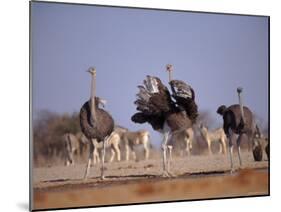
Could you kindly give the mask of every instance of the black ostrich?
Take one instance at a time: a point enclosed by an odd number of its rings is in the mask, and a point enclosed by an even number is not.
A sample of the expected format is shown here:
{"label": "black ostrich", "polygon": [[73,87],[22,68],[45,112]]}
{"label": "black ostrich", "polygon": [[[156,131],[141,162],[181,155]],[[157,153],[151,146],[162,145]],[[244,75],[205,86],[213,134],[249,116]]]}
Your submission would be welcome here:
{"label": "black ostrich", "polygon": [[171,66],[167,66],[167,71],[169,71],[170,83],[172,94],[171,96],[168,88],[164,86],[159,78],[151,76],[147,76],[142,85],[138,86],[139,92],[137,95],[138,98],[135,102],[138,112],[131,117],[131,120],[136,123],[149,123],[153,129],[163,133],[162,151],[163,149],[163,176],[173,176],[169,171],[169,160],[167,160],[167,142],[172,132],[179,130],[190,128],[196,121],[198,115],[197,106],[194,100],[195,96],[192,88],[184,82],[179,80],[171,80]]}
{"label": "black ostrich", "polygon": [[80,126],[82,131],[84,135],[88,138],[90,146],[90,150],[89,154],[88,161],[84,177],[85,180],[88,176],[89,171],[91,163],[93,156],[94,144],[93,146],[93,141],[95,138],[97,142],[103,142],[102,162],[101,173],[101,178],[104,179],[104,169],[105,149],[105,145],[108,139],[114,128],[114,121],[110,114],[106,111],[100,108],[99,109],[99,104],[105,105],[105,101],[95,96],[96,90],[95,86],[96,72],[95,68],[90,68],[88,71],[92,76],[91,95],[90,100],[84,103],[80,111]]}
{"label": "black ostrich", "polygon": [[258,140],[256,140],[258,143],[253,144],[254,140],[254,137],[257,127],[254,120],[253,115],[250,109],[242,104],[241,94],[242,92],[242,88],[237,88],[238,96],[239,100],[239,104],[235,104],[228,107],[227,108],[224,104],[217,109],[217,113],[223,117],[223,128],[229,142],[229,147],[231,167],[231,172],[234,172],[233,165],[233,148],[232,137],[233,133],[238,134],[237,143],[238,153],[240,166],[242,166],[241,152],[240,147],[241,142],[243,137],[246,137],[251,147],[255,147],[253,152],[254,156],[260,157],[260,152],[261,146]]}

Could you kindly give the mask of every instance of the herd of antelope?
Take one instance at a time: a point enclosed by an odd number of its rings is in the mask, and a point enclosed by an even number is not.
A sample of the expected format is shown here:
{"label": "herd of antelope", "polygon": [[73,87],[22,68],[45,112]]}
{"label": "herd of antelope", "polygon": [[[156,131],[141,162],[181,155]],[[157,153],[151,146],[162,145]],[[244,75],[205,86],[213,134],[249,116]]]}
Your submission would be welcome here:
{"label": "herd of antelope", "polygon": [[[131,153],[133,160],[137,160],[136,151],[136,146],[142,146],[144,151],[144,158],[145,160],[149,159],[151,144],[149,131],[145,130],[133,131],[129,131],[128,129],[117,126],[114,130],[107,142],[106,147],[110,152],[109,162],[117,161],[121,161],[121,146],[124,146],[124,159],[129,162]],[[91,142],[90,151],[92,154],[93,164],[100,163],[100,157],[103,146],[100,142],[99,144],[95,139],[89,140],[81,133],[74,134],[70,133],[63,134],[64,150],[64,158],[66,166],[73,165],[75,160],[74,157],[75,153],[83,155],[82,146],[87,146]],[[171,160],[173,149],[179,148],[182,154],[191,155],[193,142],[195,142],[194,130],[193,128],[189,128],[185,130],[174,131],[168,143],[168,151],[169,157]],[[207,145],[209,155],[213,155],[212,146],[216,141],[219,145],[219,154],[227,154],[227,138],[224,132],[223,128],[219,128],[210,130],[202,124],[199,124],[197,128],[197,132],[206,143]],[[268,140],[262,135],[258,138],[260,141],[264,148]]]}
{"label": "herd of antelope", "polygon": [[[130,156],[130,152],[134,160],[137,160],[136,153],[136,146],[142,145],[144,150],[145,159],[149,159],[150,148],[151,144],[150,143],[150,136],[149,131],[145,130],[134,131],[128,131],[127,129],[120,127],[116,127],[114,131],[110,136],[106,144],[106,148],[110,149],[111,156],[110,157],[109,162],[113,162],[114,160],[121,161],[121,155],[120,146],[124,146],[125,152],[125,160],[129,162]],[[79,151],[80,147],[90,144],[89,146],[92,159],[93,159],[93,164],[100,163],[100,152],[102,151],[103,145],[99,143],[94,139],[88,140],[81,132],[76,135],[70,133],[63,134],[65,166],[74,165],[74,153],[78,151],[81,155],[83,151]]]}

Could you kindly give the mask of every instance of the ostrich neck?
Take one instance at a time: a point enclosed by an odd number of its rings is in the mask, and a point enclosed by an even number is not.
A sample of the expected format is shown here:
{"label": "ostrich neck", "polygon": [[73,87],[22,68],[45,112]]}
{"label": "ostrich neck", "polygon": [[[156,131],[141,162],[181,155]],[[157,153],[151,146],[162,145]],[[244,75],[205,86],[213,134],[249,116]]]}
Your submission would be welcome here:
{"label": "ostrich neck", "polygon": [[96,105],[95,101],[96,91],[96,79],[95,75],[92,75],[91,90],[91,99],[90,97],[91,102],[90,100],[91,104],[90,106],[91,112],[91,116],[93,121],[96,122]]}
{"label": "ostrich neck", "polygon": [[241,113],[242,118],[244,123],[245,123],[244,111],[243,106],[242,100],[241,93],[238,93],[239,102]]}
{"label": "ostrich neck", "polygon": [[171,71],[168,71],[169,75],[169,81],[170,83],[172,79],[172,75]]}

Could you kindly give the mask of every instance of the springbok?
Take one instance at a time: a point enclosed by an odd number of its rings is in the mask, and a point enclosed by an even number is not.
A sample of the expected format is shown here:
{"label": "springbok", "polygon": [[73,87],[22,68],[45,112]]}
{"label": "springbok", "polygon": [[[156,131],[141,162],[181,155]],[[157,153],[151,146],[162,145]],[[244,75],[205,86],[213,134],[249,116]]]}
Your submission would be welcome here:
{"label": "springbok", "polygon": [[[106,148],[110,148],[111,154],[111,156],[109,162],[113,162],[116,154],[117,160],[118,161],[122,160],[121,159],[120,148],[119,149],[120,141],[120,135],[115,130],[110,136],[105,144]],[[103,148],[103,147],[102,143],[99,143],[95,140],[97,139],[92,139],[93,144],[94,148],[92,151],[93,151],[93,164],[99,163],[100,161],[100,157],[99,150],[102,150]]]}
{"label": "springbok", "polygon": [[172,157],[172,151],[174,147],[178,146],[181,148],[183,143],[184,146],[183,149],[187,154],[187,155],[191,155],[192,145],[192,144],[194,137],[194,132],[192,128],[188,128],[184,130],[179,130],[175,131],[171,134],[171,138],[169,139],[167,147],[168,147],[169,153],[169,157],[171,161]]}
{"label": "springbok", "polygon": [[203,138],[207,143],[208,147],[208,151],[210,155],[213,154],[211,148],[212,143],[218,141],[220,145],[219,153],[224,154],[226,154],[226,142],[227,138],[224,132],[223,128],[220,128],[209,131],[206,127],[201,124],[199,126],[199,130],[201,135]]}
{"label": "springbok", "polygon": [[264,150],[267,155],[268,161],[269,159],[269,142],[267,137],[266,137],[261,133],[259,128],[257,124],[256,126],[256,130],[254,134],[253,143],[253,154],[255,161],[261,161],[263,158],[263,154]]}
{"label": "springbok", "polygon": [[150,136],[149,131],[145,130],[133,131],[128,131],[124,130],[119,132],[121,139],[121,141],[125,146],[126,159],[128,162],[129,158],[130,150],[131,150],[133,157],[134,161],[135,160],[137,159],[136,155],[135,148],[137,145],[143,145],[145,157],[146,161],[149,157],[150,140]]}
{"label": "springbok", "polygon": [[[112,162],[114,159],[116,154],[117,158],[117,162],[121,160],[120,145],[124,146],[125,150],[125,157],[128,162],[129,158],[130,152],[131,150],[133,157],[134,160],[138,159],[136,157],[135,147],[138,145],[143,145],[145,154],[145,159],[148,159],[149,157],[150,140],[150,136],[149,132],[145,130],[141,130],[133,132],[132,131],[128,131],[128,129],[121,127],[116,127],[114,131],[108,139],[108,142],[106,143],[106,147],[111,149],[111,156],[109,161]],[[99,150],[102,149],[102,145],[101,145],[94,140],[92,140],[94,148],[93,153],[94,160],[93,163],[95,164],[100,162],[99,154]]]}
{"label": "springbok", "polygon": [[87,139],[80,133],[75,134],[70,133],[66,133],[63,135],[64,151],[63,149],[65,160],[65,166],[74,165],[74,154],[76,153],[81,155],[83,154],[84,146],[86,143],[85,139]]}

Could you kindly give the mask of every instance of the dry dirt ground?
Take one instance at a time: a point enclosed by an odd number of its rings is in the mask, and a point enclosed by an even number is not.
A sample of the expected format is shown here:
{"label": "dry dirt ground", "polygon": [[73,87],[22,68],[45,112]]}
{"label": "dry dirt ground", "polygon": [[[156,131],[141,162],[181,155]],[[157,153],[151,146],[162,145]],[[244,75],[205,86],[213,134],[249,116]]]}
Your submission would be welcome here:
{"label": "dry dirt ground", "polygon": [[38,168],[33,169],[33,182],[34,200],[33,209],[91,206],[145,202],[169,201],[178,200],[190,200],[206,198],[212,198],[259,195],[269,195],[268,161],[265,159],[260,162],[255,162],[251,153],[245,151],[242,152],[243,160],[243,166],[238,170],[238,158],[236,153],[234,161],[236,170],[232,175],[229,171],[229,159],[228,155],[206,155],[186,157],[174,157],[171,166],[171,172],[177,176],[173,178],[165,178],[161,177],[162,163],[160,156],[146,161],[142,160],[138,162],[132,161],[126,162],[126,161],[106,163],[105,180],[100,181],[100,165],[96,165],[91,167],[89,179],[82,180],[86,164],[78,164],[69,167],[61,166]]}

